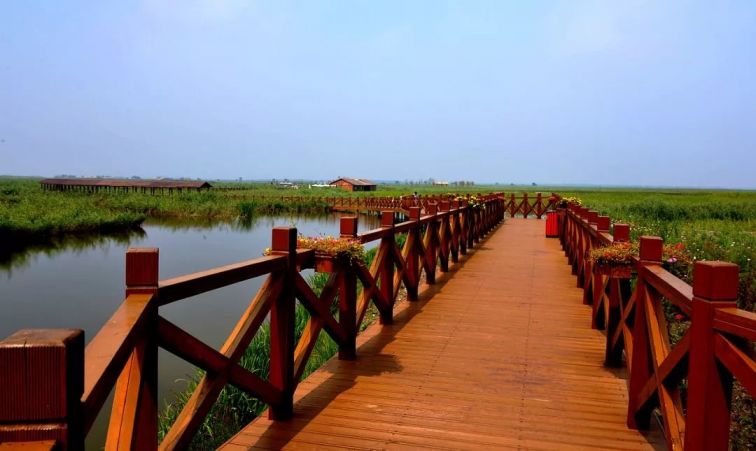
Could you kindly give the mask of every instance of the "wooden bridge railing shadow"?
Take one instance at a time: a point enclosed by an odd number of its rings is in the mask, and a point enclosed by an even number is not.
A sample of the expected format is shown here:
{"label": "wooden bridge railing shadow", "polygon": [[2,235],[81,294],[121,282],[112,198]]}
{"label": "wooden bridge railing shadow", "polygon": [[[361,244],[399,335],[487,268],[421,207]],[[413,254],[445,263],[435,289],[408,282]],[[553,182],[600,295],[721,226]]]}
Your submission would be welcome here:
{"label": "wooden bridge railing shadow", "polygon": [[[639,256],[631,267],[609,267],[592,264],[587,254],[593,249],[630,239],[629,226],[614,223],[612,235],[610,218],[576,204],[571,204],[558,210],[561,242],[580,287],[584,289],[584,303],[592,306],[592,326],[606,331],[605,365],[611,367],[626,365],[629,372],[627,426],[636,429],[647,429],[655,410],[660,414],[668,449],[727,450],[729,444],[733,377],[752,397],[756,392],[756,364],[753,356],[756,337],[756,314],[737,308],[739,268],[735,264],[715,261],[695,263],[692,287],[662,267],[663,244],[660,237],[641,236]],[[671,343],[663,299],[677,307],[690,321],[690,326],[679,341]],[[685,402],[681,393],[681,383],[687,382]]]}
{"label": "wooden bridge railing shadow", "polygon": [[[327,332],[339,346],[339,358],[348,360],[356,357],[356,335],[371,301],[377,307],[382,324],[392,323],[395,302],[402,284],[410,301],[417,300],[422,273],[427,284],[435,284],[437,269],[443,274],[503,219],[506,200],[498,194],[482,195],[474,207],[465,200],[433,203],[408,209],[409,220],[396,224],[393,210],[382,213],[382,227],[357,235],[357,217],[341,218],[341,234],[365,242],[380,241],[370,268],[360,261],[348,261],[297,248],[297,228],[273,228],[271,255],[163,281],[158,281],[158,249],[130,249],[126,254],[126,299],[85,349],[82,330],[23,330],[0,342],[0,444],[34,442],[39,449],[83,449],[84,440],[114,386],[115,390],[105,449],[186,449],[224,387],[230,384],[268,404],[271,419],[282,420],[292,417],[293,395],[321,330]],[[267,278],[219,351],[214,349],[159,315],[159,307],[261,275]],[[206,372],[162,442],[158,444],[157,347],[163,348]],[[267,381],[239,365],[238,361],[266,319],[270,320],[270,371]],[[299,272],[310,268],[329,274],[328,282],[318,297]],[[311,315],[299,342],[294,341],[294,318],[297,299]],[[395,238],[406,233],[404,245],[400,249]],[[338,300],[338,315],[332,314],[330,306]]]}

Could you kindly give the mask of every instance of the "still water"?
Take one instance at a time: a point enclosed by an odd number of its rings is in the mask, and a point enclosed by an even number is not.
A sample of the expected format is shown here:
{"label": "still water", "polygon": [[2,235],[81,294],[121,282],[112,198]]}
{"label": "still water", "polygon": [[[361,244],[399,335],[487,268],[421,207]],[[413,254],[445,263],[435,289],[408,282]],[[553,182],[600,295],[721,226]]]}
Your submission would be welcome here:
{"label": "still water", "polygon": [[[87,343],[123,301],[125,252],[128,247],[158,247],[160,251],[160,280],[261,256],[264,249],[270,246],[272,226],[296,226],[299,232],[308,236],[338,234],[339,224],[338,214],[313,217],[260,217],[251,222],[218,223],[146,222],[140,230],[122,234],[61,241],[0,257],[0,337],[5,337],[22,328],[83,328]],[[265,278],[261,277],[161,307],[159,314],[216,349],[220,347]],[[159,357],[159,396],[162,403],[170,400],[173,393],[184,389],[186,379],[196,371],[191,365],[161,350]],[[106,405],[88,437],[88,449],[98,449],[104,441],[110,405]],[[379,219],[371,216],[360,216],[360,232],[379,226]]]}

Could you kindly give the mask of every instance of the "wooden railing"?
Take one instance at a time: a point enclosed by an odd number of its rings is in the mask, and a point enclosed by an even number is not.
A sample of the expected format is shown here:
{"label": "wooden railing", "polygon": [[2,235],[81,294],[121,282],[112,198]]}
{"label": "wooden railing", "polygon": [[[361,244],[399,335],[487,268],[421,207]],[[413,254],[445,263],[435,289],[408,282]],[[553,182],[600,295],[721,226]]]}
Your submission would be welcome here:
{"label": "wooden railing", "polygon": [[[420,207],[424,214],[430,205],[436,205],[445,201],[452,202],[459,196],[453,195],[418,195],[417,199],[410,195],[403,196],[297,196],[254,196],[261,199],[279,200],[283,202],[319,202],[327,204],[336,210],[359,211],[376,211],[393,210],[399,212],[408,212],[411,207]],[[530,197],[528,193],[517,194],[495,193],[504,199],[504,210],[512,217],[520,215],[526,218],[532,215],[539,219],[547,212],[555,209],[559,196],[555,194],[545,197],[540,193],[536,193],[535,197]],[[473,195],[468,194],[460,196],[465,200],[470,201]],[[482,197],[478,193],[475,197]]]}
{"label": "wooden railing", "polygon": [[[579,287],[584,288],[584,303],[592,305],[592,326],[606,331],[605,366],[628,365],[629,376],[627,425],[632,428],[648,429],[655,408],[661,415],[665,438],[669,449],[702,450],[728,450],[732,383],[734,377],[752,397],[756,392],[756,364],[753,357],[753,344],[756,339],[756,314],[736,308],[739,272],[737,264],[723,262],[695,262],[692,287],[662,267],[662,240],[657,237],[641,237],[639,254],[634,266],[635,287],[631,290],[631,274],[618,268],[594,266],[587,257],[591,249],[629,240],[629,226],[616,223],[610,235],[610,218],[575,204],[559,210],[560,238]],[[690,326],[676,344],[671,342],[662,299],[666,299],[690,319]],[[686,403],[682,403],[681,382],[687,378]]]}
{"label": "wooden railing", "polygon": [[[380,241],[372,266],[318,255],[311,250],[296,249],[297,233],[296,228],[273,228],[271,255],[164,281],[158,281],[159,249],[130,249],[126,254],[126,299],[85,348],[82,330],[23,330],[0,342],[0,442],[36,442],[37,447],[79,449],[111,391],[115,387],[105,449],[186,449],[223,388],[230,384],[268,404],[270,418],[282,420],[292,417],[294,392],[320,332],[324,329],[339,346],[339,359],[355,359],[355,337],[371,301],[378,309],[382,323],[392,323],[394,304],[402,284],[410,301],[417,299],[422,273],[428,285],[435,282],[437,267],[443,273],[503,219],[505,200],[496,194],[482,196],[483,206],[472,208],[464,201],[428,203],[422,215],[419,207],[408,208],[409,221],[396,224],[394,211],[383,212],[380,228],[357,235],[357,217],[341,218],[341,235],[353,237],[364,243]],[[159,315],[159,307],[261,275],[267,278],[219,351],[214,349]],[[206,372],[162,442],[158,445],[157,352],[160,347],[200,368]],[[267,380],[239,366],[239,360],[267,317],[270,323],[270,371]],[[331,274],[320,296],[316,295],[299,272],[307,267]],[[293,342],[296,299],[309,311],[310,319],[298,343]],[[408,234],[402,249],[397,245],[397,234]],[[331,315],[330,306],[338,296],[338,315]]]}

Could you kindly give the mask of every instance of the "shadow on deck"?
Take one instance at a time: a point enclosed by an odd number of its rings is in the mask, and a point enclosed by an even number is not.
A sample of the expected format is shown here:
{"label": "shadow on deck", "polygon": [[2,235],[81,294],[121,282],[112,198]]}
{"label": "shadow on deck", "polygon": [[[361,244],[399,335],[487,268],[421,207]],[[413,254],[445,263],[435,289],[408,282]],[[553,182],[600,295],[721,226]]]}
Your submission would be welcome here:
{"label": "shadow on deck", "polygon": [[437,449],[521,448],[531,449],[665,449],[664,440],[658,432],[645,435],[626,427],[627,393],[624,369],[614,370],[603,367],[605,340],[601,332],[590,328],[590,307],[582,304],[582,290],[578,289],[557,240],[544,239],[543,221],[509,219],[463,262],[426,289],[419,301],[400,306],[392,326],[372,325],[358,337],[358,359],[352,362],[332,359],[300,384],[295,395],[295,416],[291,421],[273,422],[260,416],[224,445],[223,449],[337,448],[368,449],[432,448]]}

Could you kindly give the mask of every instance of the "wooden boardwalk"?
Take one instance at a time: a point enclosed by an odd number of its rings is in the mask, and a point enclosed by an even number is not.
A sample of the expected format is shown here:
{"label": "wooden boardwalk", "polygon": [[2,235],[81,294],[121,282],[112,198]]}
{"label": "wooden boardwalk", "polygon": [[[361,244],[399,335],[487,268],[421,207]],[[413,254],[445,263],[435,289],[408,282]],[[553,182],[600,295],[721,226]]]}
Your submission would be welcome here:
{"label": "wooden boardwalk", "polygon": [[590,329],[590,307],[582,304],[582,290],[577,288],[557,239],[545,239],[541,220],[509,219],[460,265],[427,290],[418,302],[402,304],[392,326],[372,325],[358,337],[358,361],[332,360],[300,384],[296,393],[294,420],[273,423],[265,417],[258,418],[222,447],[226,450],[261,448],[315,448],[400,449],[405,448],[466,449],[508,448],[527,449],[664,449],[664,441],[660,434],[645,436],[626,427],[627,393],[624,371],[603,368],[605,339],[599,331]]}

